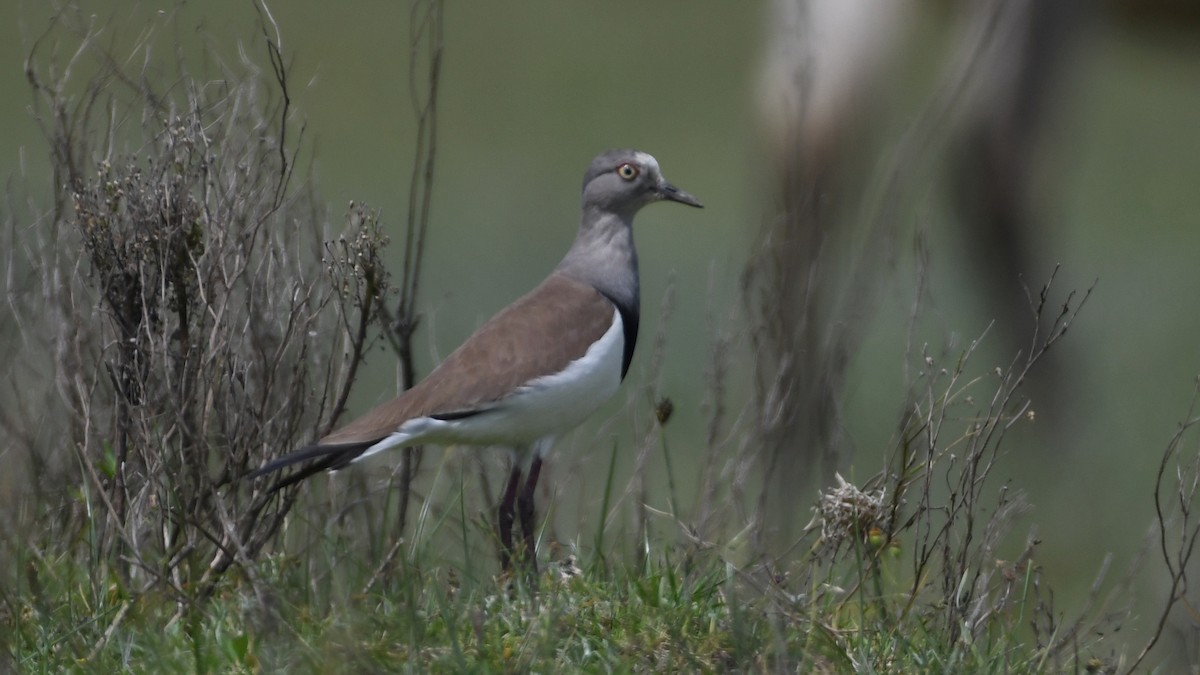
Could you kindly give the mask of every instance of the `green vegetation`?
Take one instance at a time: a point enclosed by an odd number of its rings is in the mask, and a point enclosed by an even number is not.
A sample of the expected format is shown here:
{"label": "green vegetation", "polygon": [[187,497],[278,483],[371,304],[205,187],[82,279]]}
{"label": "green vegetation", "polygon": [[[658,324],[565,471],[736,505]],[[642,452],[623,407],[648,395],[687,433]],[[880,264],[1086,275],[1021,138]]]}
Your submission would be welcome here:
{"label": "green vegetation", "polygon": [[[255,582],[229,577],[208,602],[186,609],[158,593],[129,598],[117,582],[97,583],[93,570],[67,560],[27,562],[29,585],[15,616],[6,619],[14,664],[23,672],[187,672],[267,672],[660,671],[773,671],[779,668],[823,672],[1043,672],[1057,670],[1074,657],[1036,643],[1029,627],[1041,610],[1036,575],[1029,565],[1015,564],[1004,570],[1006,604],[972,640],[949,640],[934,607],[903,607],[904,585],[891,578],[905,563],[884,548],[879,584],[873,592],[838,589],[824,581],[793,597],[784,589],[791,584],[767,585],[712,554],[655,554],[642,569],[580,570],[565,561],[539,577],[536,594],[525,586],[460,577],[450,568],[407,561],[385,582],[364,593],[335,591],[306,576],[294,558],[282,554],[257,561]],[[368,569],[348,574],[361,584]],[[861,546],[856,553],[865,558],[875,555]]]}

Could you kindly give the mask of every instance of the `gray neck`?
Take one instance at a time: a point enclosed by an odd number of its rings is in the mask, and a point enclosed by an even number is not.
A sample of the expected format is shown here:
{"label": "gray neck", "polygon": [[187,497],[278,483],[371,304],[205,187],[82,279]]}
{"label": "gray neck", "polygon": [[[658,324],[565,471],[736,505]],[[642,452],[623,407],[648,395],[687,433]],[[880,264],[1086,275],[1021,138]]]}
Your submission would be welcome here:
{"label": "gray neck", "polygon": [[623,309],[637,313],[639,306],[639,278],[637,257],[632,234],[632,214],[625,215],[593,208],[585,208],[580,228],[574,243],[558,266],[556,271],[591,285]]}

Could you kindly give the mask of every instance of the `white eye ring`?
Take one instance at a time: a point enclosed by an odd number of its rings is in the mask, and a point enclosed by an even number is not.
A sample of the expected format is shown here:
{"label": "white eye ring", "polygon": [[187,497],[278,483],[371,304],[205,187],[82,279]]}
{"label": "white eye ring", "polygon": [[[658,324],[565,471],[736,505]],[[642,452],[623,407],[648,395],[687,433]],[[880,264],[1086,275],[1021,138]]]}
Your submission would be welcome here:
{"label": "white eye ring", "polygon": [[626,181],[631,181],[638,177],[640,172],[638,167],[631,163],[625,163],[616,168],[616,174]]}

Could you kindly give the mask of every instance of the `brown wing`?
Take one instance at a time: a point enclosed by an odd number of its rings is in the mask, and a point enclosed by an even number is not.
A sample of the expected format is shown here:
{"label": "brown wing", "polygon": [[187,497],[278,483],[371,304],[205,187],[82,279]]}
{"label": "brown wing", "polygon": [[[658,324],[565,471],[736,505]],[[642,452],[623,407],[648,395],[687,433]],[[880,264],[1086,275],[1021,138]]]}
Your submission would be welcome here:
{"label": "brown wing", "polygon": [[538,377],[558,372],[577,359],[612,326],[615,307],[609,300],[589,285],[558,275],[551,275],[543,283],[489,320],[427,377],[398,398],[380,405],[322,439],[318,445],[357,444],[382,439],[407,420],[422,416],[467,414],[503,398],[516,388]]}

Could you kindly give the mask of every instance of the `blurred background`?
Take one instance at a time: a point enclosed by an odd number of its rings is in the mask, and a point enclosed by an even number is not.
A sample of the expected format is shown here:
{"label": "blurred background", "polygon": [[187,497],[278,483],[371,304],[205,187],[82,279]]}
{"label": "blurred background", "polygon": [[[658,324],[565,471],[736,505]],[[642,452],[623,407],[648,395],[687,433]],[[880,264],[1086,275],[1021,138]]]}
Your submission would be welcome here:
{"label": "blurred background", "polygon": [[[774,273],[808,298],[828,296],[796,339],[811,368],[775,364],[806,383],[828,358],[847,359],[835,382],[801,392],[796,409],[833,404],[829,429],[797,421],[771,439],[791,461],[776,477],[795,486],[790,505],[800,525],[835,469],[853,481],[878,472],[893,444],[920,344],[954,353],[987,332],[975,365],[1006,366],[1029,342],[1033,323],[1020,279],[1035,293],[1055,270],[1053,302],[1098,283],[1070,332],[1034,374],[1027,391],[1037,418],[1010,434],[995,478],[1027,492],[1033,507],[1017,524],[1018,539],[1033,526],[1042,542],[1035,557],[1065,614],[1084,597],[1106,554],[1113,553],[1112,582],[1130,567],[1152,525],[1155,473],[1168,440],[1187,414],[1200,364],[1200,10],[1179,2],[1033,2],[785,3],[451,3],[447,6],[434,196],[417,372],[424,373],[493,312],[536,284],[554,266],[575,235],[580,178],[591,156],[608,147],[633,147],[655,154],[669,180],[705,201],[704,211],[655,207],[638,216],[637,233],[643,284],[643,339],[620,399],[564,442],[549,469],[561,506],[554,528],[569,541],[579,526],[572,505],[595,502],[603,487],[585,478],[606,471],[608,452],[588,453],[601,433],[631,447],[653,403],[646,400],[655,335],[665,336],[660,392],[675,403],[668,435],[684,495],[693,492],[704,440],[713,348],[730,344],[727,414],[752,418],[773,374],[771,345],[756,340],[749,327],[762,312],[751,289]],[[351,200],[374,205],[399,237],[412,167],[415,115],[409,95],[409,19],[406,3],[340,3],[291,0],[273,5],[309,145],[304,170],[314,173],[336,223]],[[51,13],[38,2],[0,5],[0,172],[51,194],[47,149],[31,116],[22,62]],[[253,5],[231,0],[184,4],[179,14],[180,59],[207,42],[228,55],[257,39]],[[156,3],[87,2],[114,45],[135,42]],[[1143,642],[1166,585],[1154,559],[1140,572],[1130,643]],[[357,411],[394,394],[391,354],[380,350],[354,394]],[[799,282],[773,256],[781,245],[799,249]],[[633,450],[619,460],[618,481],[628,478]],[[664,317],[658,307],[671,291],[673,309]]]}

